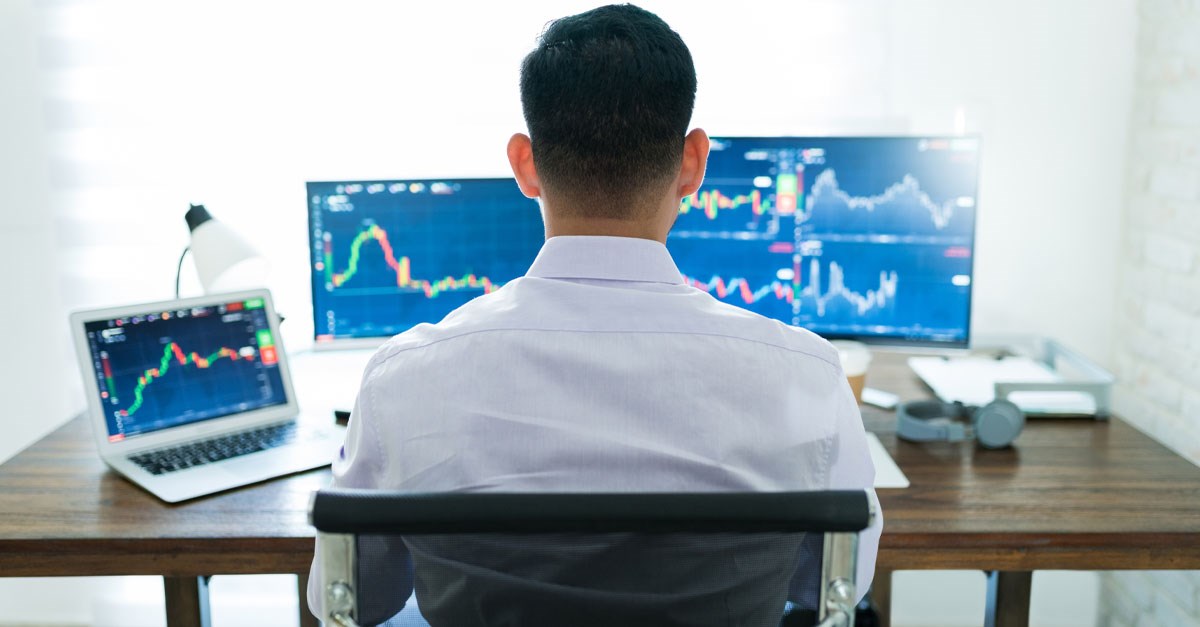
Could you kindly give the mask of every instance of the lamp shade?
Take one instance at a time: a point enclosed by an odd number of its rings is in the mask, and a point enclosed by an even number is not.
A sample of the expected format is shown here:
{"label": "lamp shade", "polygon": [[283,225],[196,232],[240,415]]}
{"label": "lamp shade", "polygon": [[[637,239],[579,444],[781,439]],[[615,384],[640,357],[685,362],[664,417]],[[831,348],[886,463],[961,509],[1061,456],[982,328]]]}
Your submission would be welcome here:
{"label": "lamp shade", "polygon": [[227,225],[214,219],[203,205],[192,205],[185,216],[191,235],[190,247],[204,293],[224,292],[265,286],[268,269],[267,262],[248,241]]}

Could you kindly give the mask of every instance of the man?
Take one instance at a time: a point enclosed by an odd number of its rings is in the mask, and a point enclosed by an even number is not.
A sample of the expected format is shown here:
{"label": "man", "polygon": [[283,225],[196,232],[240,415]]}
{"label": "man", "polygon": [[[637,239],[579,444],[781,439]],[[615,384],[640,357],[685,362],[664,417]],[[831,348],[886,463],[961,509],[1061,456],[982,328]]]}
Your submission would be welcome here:
{"label": "man", "polygon": [[[603,7],[551,23],[521,67],[521,98],[529,135],[515,134],[508,143],[508,158],[521,191],[541,203],[548,238],[526,276],[463,306],[435,325],[420,325],[386,343],[368,364],[341,458],[333,465],[336,486],[425,491],[761,491],[871,488],[874,475],[861,418],[833,347],[815,335],[728,305],[684,283],[664,244],[683,199],[701,187],[710,141],[700,128],[687,133],[697,84],[690,54],[682,39],[656,16],[631,5]],[[712,549],[722,573],[704,564],[682,564],[680,574],[697,588],[682,595],[656,594],[648,581],[594,594],[568,590],[571,601],[555,612],[593,605],[623,617],[613,624],[776,624],[791,573],[813,577],[818,564],[794,548],[757,573],[726,546]],[[393,565],[416,560],[416,589],[422,612],[435,624],[508,624],[488,612],[509,612],[523,594],[535,605],[552,603],[556,594],[485,561],[492,558],[534,564],[557,556],[557,547],[505,548],[482,539],[441,544],[414,539],[406,546],[381,547]],[[870,583],[881,525],[879,517],[860,539],[859,596]],[[528,624],[577,624],[584,619],[547,613],[523,615]],[[403,599],[414,582],[404,566],[392,573]],[[779,606],[761,608],[766,588],[779,589]],[[792,599],[812,594],[799,575],[792,583]],[[422,583],[422,571],[441,577],[441,584]]]}

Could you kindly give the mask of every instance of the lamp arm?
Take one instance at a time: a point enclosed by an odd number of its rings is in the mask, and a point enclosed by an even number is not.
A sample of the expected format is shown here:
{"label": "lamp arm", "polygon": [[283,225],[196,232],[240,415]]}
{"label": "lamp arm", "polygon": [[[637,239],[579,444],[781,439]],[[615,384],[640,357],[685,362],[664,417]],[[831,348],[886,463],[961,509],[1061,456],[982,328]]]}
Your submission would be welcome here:
{"label": "lamp arm", "polygon": [[190,250],[190,245],[184,247],[183,251],[182,251],[177,264],[177,269],[175,279],[175,285],[174,292],[176,300],[180,298],[180,282],[182,266],[185,258]]}

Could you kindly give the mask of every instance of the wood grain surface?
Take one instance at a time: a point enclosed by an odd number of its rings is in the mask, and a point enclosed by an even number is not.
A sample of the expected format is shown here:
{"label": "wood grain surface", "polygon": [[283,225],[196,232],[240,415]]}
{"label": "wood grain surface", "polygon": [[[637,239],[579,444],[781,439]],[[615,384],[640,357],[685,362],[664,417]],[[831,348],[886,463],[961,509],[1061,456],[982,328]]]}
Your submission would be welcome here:
{"label": "wood grain surface", "polygon": [[[1119,419],[1104,421],[1077,418],[1055,419],[1031,418],[1011,449],[983,450],[970,443],[912,443],[896,439],[895,413],[864,406],[863,418],[911,481],[910,488],[878,491],[885,520],[878,567],[887,570],[932,569],[1038,570],[1043,569],[1200,569],[1200,469]],[[896,393],[906,400],[927,398],[930,394],[905,364],[906,355],[878,353],[867,378],[867,385]]]}
{"label": "wood grain surface", "polygon": [[[1200,469],[1118,419],[1105,422],[1078,419],[1031,420],[1013,449],[986,452],[968,443],[909,443],[896,440],[894,414],[864,407],[864,418],[913,483],[909,489],[879,491],[886,523],[878,562],[882,570],[933,569],[1035,570],[1044,569],[1200,569]],[[87,421],[78,417],[0,466],[0,576],[27,576],[149,574],[182,577],[217,574],[306,573],[312,554],[314,532],[305,519],[310,492],[329,483],[328,469],[312,471],[176,505],[165,504],[106,468],[97,456]],[[928,395],[898,355],[877,354],[866,384],[912,399]]]}
{"label": "wood grain surface", "polygon": [[306,573],[312,557],[314,532],[305,519],[310,492],[329,484],[329,469],[311,471],[173,505],[164,503],[106,467],[97,454],[88,422],[79,416],[0,466],[0,574],[7,576],[100,575],[152,574],[179,577],[219,574]]}

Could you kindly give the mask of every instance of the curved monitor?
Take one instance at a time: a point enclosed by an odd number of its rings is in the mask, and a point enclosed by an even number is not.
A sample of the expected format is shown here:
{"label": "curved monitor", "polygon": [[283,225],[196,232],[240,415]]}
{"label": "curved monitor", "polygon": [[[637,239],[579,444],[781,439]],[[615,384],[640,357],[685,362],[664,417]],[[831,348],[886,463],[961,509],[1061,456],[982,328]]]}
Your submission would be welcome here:
{"label": "curved monitor", "polygon": [[374,344],[423,322],[435,322],[476,296],[488,293],[526,272],[544,242],[544,230],[538,203],[522,195],[513,178],[308,182],[310,258],[316,346]]}
{"label": "curved monitor", "polygon": [[969,339],[979,144],[978,137],[739,137],[713,139],[703,188],[684,200],[667,244],[687,282],[727,302],[831,338],[849,338],[873,343],[964,347]]}

